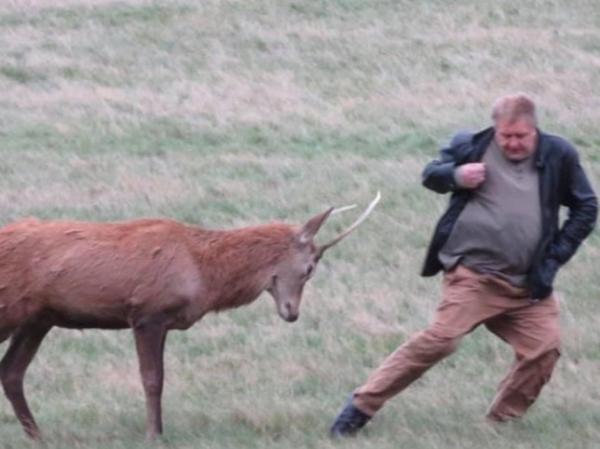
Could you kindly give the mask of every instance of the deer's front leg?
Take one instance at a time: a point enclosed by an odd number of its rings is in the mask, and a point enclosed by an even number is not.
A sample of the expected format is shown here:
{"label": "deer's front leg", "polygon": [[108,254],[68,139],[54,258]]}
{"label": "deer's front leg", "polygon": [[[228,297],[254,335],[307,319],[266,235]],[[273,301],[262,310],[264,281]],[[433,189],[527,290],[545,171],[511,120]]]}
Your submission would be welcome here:
{"label": "deer's front leg", "polygon": [[46,325],[31,324],[20,328],[14,333],[9,347],[0,364],[0,379],[6,395],[13,407],[16,415],[23,427],[27,435],[35,439],[40,439],[40,431],[28,406],[23,389],[23,381],[25,374],[27,368],[33,359],[44,337],[51,328]]}
{"label": "deer's front leg", "polygon": [[146,435],[147,439],[153,439],[162,432],[161,399],[164,375],[163,366],[163,356],[167,330],[163,325],[143,324],[133,328],[135,339],[141,376],[146,398],[147,417],[146,422]]}

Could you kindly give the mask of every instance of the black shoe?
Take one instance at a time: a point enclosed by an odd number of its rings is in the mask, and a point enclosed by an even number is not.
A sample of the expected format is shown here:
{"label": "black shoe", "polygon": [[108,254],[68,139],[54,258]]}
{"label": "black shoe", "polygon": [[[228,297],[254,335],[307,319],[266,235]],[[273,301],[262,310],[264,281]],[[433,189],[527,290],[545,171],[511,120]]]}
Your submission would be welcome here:
{"label": "black shoe", "polygon": [[354,435],[359,430],[369,421],[371,417],[360,410],[352,404],[352,397],[350,399],[335,420],[335,421],[330,429],[330,436],[333,438],[345,437]]}

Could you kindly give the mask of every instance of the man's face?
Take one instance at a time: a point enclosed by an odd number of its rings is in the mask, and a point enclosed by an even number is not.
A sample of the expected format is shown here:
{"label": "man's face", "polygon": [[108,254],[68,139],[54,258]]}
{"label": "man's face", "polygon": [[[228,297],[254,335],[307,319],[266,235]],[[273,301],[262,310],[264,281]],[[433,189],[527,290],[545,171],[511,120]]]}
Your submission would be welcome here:
{"label": "man's face", "polygon": [[536,148],[537,142],[537,132],[532,120],[524,117],[513,121],[502,119],[498,119],[495,124],[495,138],[496,142],[503,152],[506,158],[512,161],[520,161],[525,159],[532,155]]}

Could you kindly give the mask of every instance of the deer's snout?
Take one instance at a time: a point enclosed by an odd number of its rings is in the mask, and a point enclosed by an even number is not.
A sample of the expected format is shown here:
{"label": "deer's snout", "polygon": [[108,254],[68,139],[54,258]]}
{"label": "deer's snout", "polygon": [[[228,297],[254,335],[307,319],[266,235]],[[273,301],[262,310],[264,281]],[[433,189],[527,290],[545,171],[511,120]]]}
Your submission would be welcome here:
{"label": "deer's snout", "polygon": [[288,302],[284,302],[280,308],[279,311],[280,316],[287,322],[294,322],[298,319],[299,313],[296,306],[295,308],[292,303]]}
{"label": "deer's snout", "polygon": [[284,320],[288,322],[295,322],[298,318],[299,314],[297,313],[295,314],[291,314],[284,317]]}

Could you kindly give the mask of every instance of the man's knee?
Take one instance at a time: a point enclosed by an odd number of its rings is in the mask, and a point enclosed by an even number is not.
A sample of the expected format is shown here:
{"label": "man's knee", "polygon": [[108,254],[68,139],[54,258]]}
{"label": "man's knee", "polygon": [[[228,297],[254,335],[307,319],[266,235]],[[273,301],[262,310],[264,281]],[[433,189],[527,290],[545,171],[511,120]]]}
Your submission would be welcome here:
{"label": "man's knee", "polygon": [[538,363],[544,361],[547,363],[556,363],[561,354],[560,349],[560,342],[558,338],[539,344],[537,347],[526,350],[517,351],[519,358]]}
{"label": "man's knee", "polygon": [[435,361],[443,358],[453,353],[457,348],[461,338],[446,332],[444,332],[432,327],[421,332],[411,339],[407,344],[411,351],[416,354],[425,361]]}
{"label": "man's knee", "polygon": [[542,370],[547,378],[546,381],[548,381],[553,370],[557,362],[561,355],[560,348],[556,347],[546,352],[540,357],[539,362],[541,364]]}

